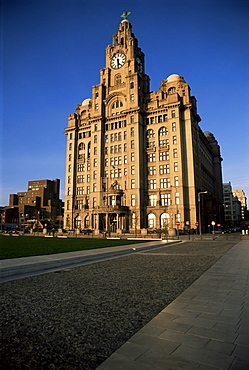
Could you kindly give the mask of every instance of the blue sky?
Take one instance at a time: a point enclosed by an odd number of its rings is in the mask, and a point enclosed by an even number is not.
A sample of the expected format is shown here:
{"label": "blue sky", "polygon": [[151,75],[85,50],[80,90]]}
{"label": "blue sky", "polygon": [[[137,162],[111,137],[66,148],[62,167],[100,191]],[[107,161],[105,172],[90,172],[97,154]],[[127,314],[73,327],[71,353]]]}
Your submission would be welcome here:
{"label": "blue sky", "polygon": [[65,157],[65,140],[64,129],[67,125],[67,115],[75,112],[76,105],[91,95],[91,86],[99,83],[99,70],[105,66],[105,47],[111,43],[112,35],[117,31],[123,9],[131,12],[129,19],[133,27],[133,31],[146,57],[146,73],[151,77],[151,91],[159,89],[160,81],[175,73],[182,75],[191,88],[191,92],[197,99],[198,112],[202,119],[200,125],[203,131],[211,131],[219,142],[223,159],[223,182],[231,181],[234,189],[243,188],[249,198],[249,32],[249,4],[247,0],[156,0],[152,1],[74,0],[1,0],[1,76],[2,82],[1,107],[1,155],[2,161],[1,178],[0,205],[8,205],[9,194],[27,190],[28,180],[61,178],[61,199],[64,195]]}

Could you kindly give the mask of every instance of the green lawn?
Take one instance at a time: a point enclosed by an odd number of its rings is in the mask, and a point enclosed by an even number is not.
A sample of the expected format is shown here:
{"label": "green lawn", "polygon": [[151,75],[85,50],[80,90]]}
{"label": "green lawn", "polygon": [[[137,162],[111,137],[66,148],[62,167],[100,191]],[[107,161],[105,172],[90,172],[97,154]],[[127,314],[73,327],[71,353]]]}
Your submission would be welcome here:
{"label": "green lawn", "polygon": [[20,236],[16,237],[10,236],[0,235],[0,259],[14,258],[21,257],[40,255],[66,252],[90,249],[109,247],[121,245],[130,244],[140,243],[143,241],[131,241],[123,239],[112,240],[106,239],[82,238],[68,238],[64,239],[53,237],[55,238],[48,238],[36,236]]}

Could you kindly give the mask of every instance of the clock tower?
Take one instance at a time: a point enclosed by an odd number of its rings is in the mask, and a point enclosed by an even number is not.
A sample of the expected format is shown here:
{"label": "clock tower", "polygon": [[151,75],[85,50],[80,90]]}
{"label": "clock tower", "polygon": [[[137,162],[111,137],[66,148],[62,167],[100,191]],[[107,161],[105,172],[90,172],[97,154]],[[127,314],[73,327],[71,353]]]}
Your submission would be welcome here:
{"label": "clock tower", "polygon": [[[67,137],[65,205],[64,218],[64,228],[80,231],[91,229],[96,235],[100,232],[131,233],[145,233],[150,230],[183,228],[187,224],[191,229],[198,221],[197,205],[199,192],[209,190],[209,204],[215,201],[217,210],[224,200],[216,200],[220,184],[220,156],[218,146],[203,134],[199,127],[200,118],[197,113],[196,100],[190,93],[190,88],[181,75],[173,74],[161,82],[159,90],[150,92],[150,79],[145,73],[145,57],[132,30],[132,25],[126,18],[125,12],[116,32],[112,38],[112,44],[106,47],[106,66],[100,70],[100,82],[92,87],[92,95],[77,106],[76,112],[68,116],[68,127],[64,130]],[[218,166],[209,167],[212,159]]]}

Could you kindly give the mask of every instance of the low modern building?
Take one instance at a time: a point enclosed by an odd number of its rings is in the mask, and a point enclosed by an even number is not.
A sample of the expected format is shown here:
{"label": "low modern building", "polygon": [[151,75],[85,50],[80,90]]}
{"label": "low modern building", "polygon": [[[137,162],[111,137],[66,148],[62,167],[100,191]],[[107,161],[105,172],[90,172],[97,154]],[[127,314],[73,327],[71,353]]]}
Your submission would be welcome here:
{"label": "low modern building", "polygon": [[40,225],[47,225],[52,227],[61,226],[62,228],[63,210],[63,203],[61,199],[59,199],[60,185],[60,181],[59,179],[52,180],[44,180],[28,181],[28,190],[25,192],[19,192],[16,194],[10,194],[9,206],[5,207],[5,223],[19,223],[23,225],[27,225],[36,222],[40,223]]}
{"label": "low modern building", "polygon": [[191,93],[190,87],[183,77],[177,74],[172,74],[162,80],[158,91],[150,91],[150,78],[145,72],[145,57],[132,30],[132,26],[126,18],[118,26],[118,31],[112,36],[112,44],[106,47],[106,64],[100,71],[100,79],[99,84],[92,86],[92,95],[77,105],[76,112],[68,116],[68,127],[64,130],[67,137],[66,160],[66,177],[64,227],[68,229],[93,229],[97,234],[101,231],[126,232],[146,232],[165,228],[170,229],[178,228],[182,229],[197,228],[200,221],[204,232],[212,221],[223,223],[223,197],[220,146],[212,133],[202,131],[199,125],[201,119],[197,111],[197,101]]}

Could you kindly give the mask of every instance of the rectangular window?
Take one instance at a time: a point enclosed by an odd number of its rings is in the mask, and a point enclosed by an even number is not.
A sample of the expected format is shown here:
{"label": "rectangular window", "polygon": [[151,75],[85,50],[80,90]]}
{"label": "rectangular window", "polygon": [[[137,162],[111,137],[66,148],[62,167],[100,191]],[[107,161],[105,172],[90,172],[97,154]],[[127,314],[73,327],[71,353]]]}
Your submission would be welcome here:
{"label": "rectangular window", "polygon": [[93,197],[93,208],[95,208],[97,204],[96,197]]}
{"label": "rectangular window", "polygon": [[93,192],[96,192],[97,190],[97,184],[95,183],[93,183]]}
{"label": "rectangular window", "polygon": [[93,171],[93,178],[96,179],[97,177],[97,171]]}
{"label": "rectangular window", "polygon": [[161,205],[164,206],[170,205],[171,201],[170,203],[171,198],[170,200],[171,197],[170,194],[161,194]]}
{"label": "rectangular window", "polygon": [[173,144],[177,144],[177,140],[176,136],[173,136]]}
{"label": "rectangular window", "polygon": [[68,184],[72,183],[71,182],[71,176],[68,176]]}
{"label": "rectangular window", "polygon": [[158,123],[162,123],[163,122],[163,118],[162,115],[159,115],[158,118]]}
{"label": "rectangular window", "polygon": [[124,147],[124,152],[128,151],[127,150],[127,144],[125,142]]}
{"label": "rectangular window", "polygon": [[96,167],[97,165],[97,159],[94,159],[94,163],[93,166]]}
{"label": "rectangular window", "polygon": [[125,164],[128,163],[128,159],[126,154],[124,157],[124,162]]}
{"label": "rectangular window", "polygon": [[71,189],[72,188],[68,187],[67,195],[71,195]]}
{"label": "rectangular window", "polygon": [[156,175],[156,167],[154,166],[152,166],[148,168],[148,174],[151,175]]}
{"label": "rectangular window", "polygon": [[135,148],[135,144],[134,140],[131,140],[131,149]]}
{"label": "rectangular window", "polygon": [[175,203],[177,206],[180,202],[180,194],[179,193],[175,193]]}
{"label": "rectangular window", "polygon": [[148,189],[156,189],[156,179],[151,179],[149,180],[148,181]]}
{"label": "rectangular window", "polygon": [[131,187],[132,189],[135,188],[135,179],[131,179]]}
{"label": "rectangular window", "polygon": [[87,177],[87,182],[90,182],[90,174],[88,174]]}
{"label": "rectangular window", "polygon": [[77,187],[77,195],[83,195],[84,193],[84,187]]}
{"label": "rectangular window", "polygon": [[135,166],[131,166],[131,174],[135,174]]}
{"label": "rectangular window", "polygon": [[178,162],[174,162],[174,171],[178,171]]}
{"label": "rectangular window", "polygon": [[71,172],[72,168],[72,165],[68,165],[68,172]]}
{"label": "rectangular window", "polygon": [[131,153],[131,161],[135,161],[135,153]]}
{"label": "rectangular window", "polygon": [[67,210],[70,210],[70,200],[67,200]]}
{"label": "rectangular window", "polygon": [[108,143],[109,142],[108,137],[108,135],[105,135],[105,143]]}
{"label": "rectangular window", "polygon": [[178,154],[177,153],[177,149],[173,149],[173,157],[176,158],[177,158]]}
{"label": "rectangular window", "polygon": [[156,206],[157,204],[157,195],[149,195],[149,206]]}
{"label": "rectangular window", "polygon": [[84,175],[78,175],[77,178],[77,183],[83,183],[84,181]]}
{"label": "rectangular window", "polygon": [[134,101],[134,94],[130,94],[130,100],[133,101]]}
{"label": "rectangular window", "polygon": [[78,164],[78,172],[81,172],[85,171],[85,164]]}
{"label": "rectangular window", "polygon": [[165,165],[160,165],[159,168],[159,173],[161,174],[170,173],[170,169],[169,164]]}
{"label": "rectangular window", "polygon": [[174,121],[172,124],[172,131],[176,131],[176,123]]}
{"label": "rectangular window", "polygon": [[97,135],[94,135],[94,143],[97,143]]}
{"label": "rectangular window", "polygon": [[94,155],[97,155],[97,147],[94,147]]}
{"label": "rectangular window", "polygon": [[128,132],[124,131],[124,139],[127,139],[127,133]]}
{"label": "rectangular window", "polygon": [[169,152],[167,151],[163,151],[165,152],[160,152],[159,155],[159,161],[169,160]]}
{"label": "rectangular window", "polygon": [[70,162],[72,159],[72,154],[69,154],[68,159]]}
{"label": "rectangular window", "polygon": [[136,199],[135,195],[131,195],[131,206],[135,206],[135,202],[136,200],[135,197]]}
{"label": "rectangular window", "polygon": [[175,176],[174,179],[174,184],[175,186],[179,186],[179,180],[178,176]]}
{"label": "rectangular window", "polygon": [[169,188],[170,186],[170,179],[168,178],[161,178],[160,181],[160,188]]}
{"label": "rectangular window", "polygon": [[127,168],[124,168],[124,175],[126,176],[128,173]]}
{"label": "rectangular window", "polygon": [[105,166],[108,166],[109,164],[109,159],[107,158],[105,158]]}
{"label": "rectangular window", "polygon": [[134,123],[134,117],[133,114],[130,118],[130,123]]}
{"label": "rectangular window", "polygon": [[171,117],[174,118],[175,118],[175,110],[172,110],[171,113]]}
{"label": "rectangular window", "polygon": [[133,126],[130,130],[130,135],[133,136],[134,136],[135,132],[134,133],[134,128]]}
{"label": "rectangular window", "polygon": [[156,160],[156,154],[154,153],[150,153],[148,156],[148,162],[155,162]]}
{"label": "rectangular window", "polygon": [[104,150],[106,156],[108,153],[108,147],[105,147],[105,152]]}

